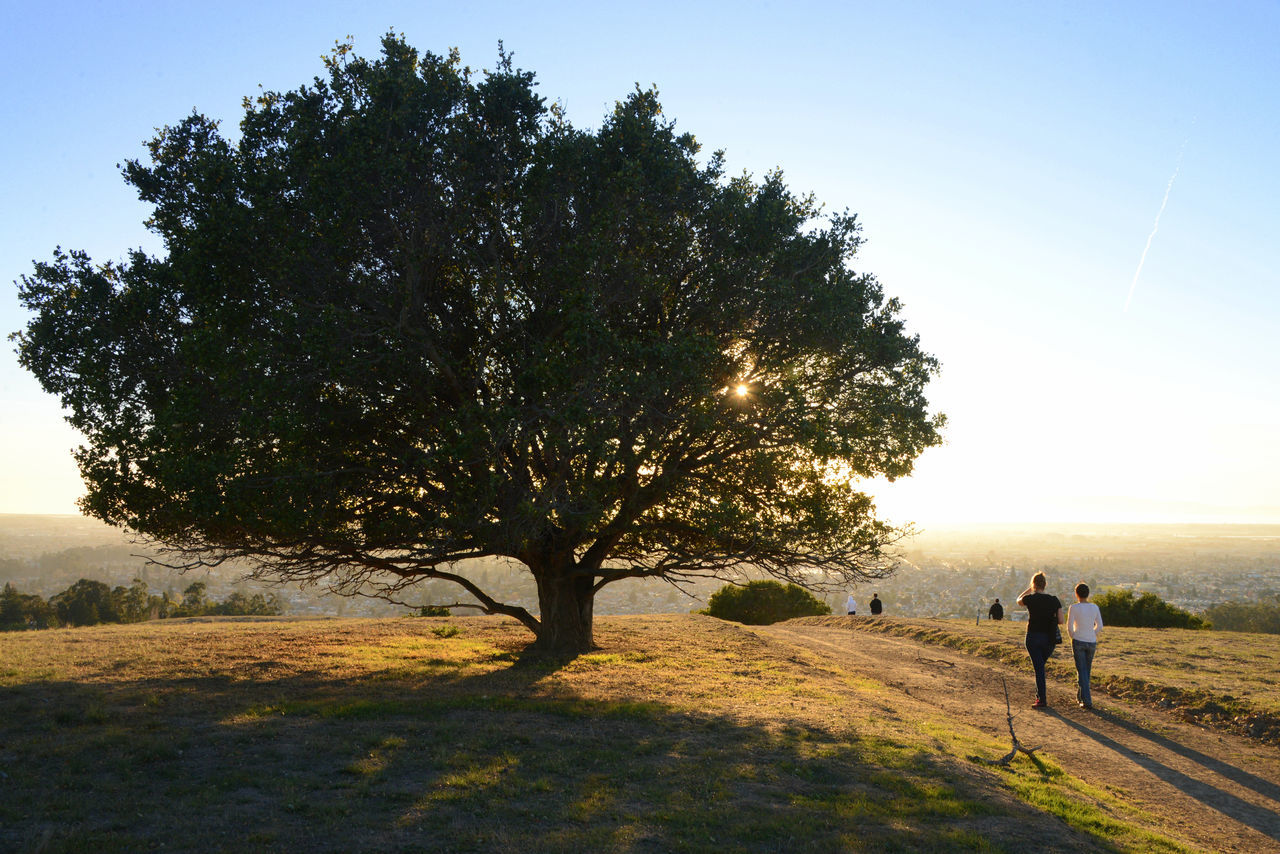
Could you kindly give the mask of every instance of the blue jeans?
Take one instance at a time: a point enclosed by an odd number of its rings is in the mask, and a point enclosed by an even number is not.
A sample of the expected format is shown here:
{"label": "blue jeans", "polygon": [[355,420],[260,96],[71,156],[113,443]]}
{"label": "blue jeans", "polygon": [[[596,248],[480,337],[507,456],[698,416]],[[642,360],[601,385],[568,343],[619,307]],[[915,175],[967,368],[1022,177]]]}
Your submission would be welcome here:
{"label": "blue jeans", "polygon": [[1025,645],[1031,658],[1035,674],[1037,697],[1042,702],[1047,702],[1046,693],[1046,680],[1045,663],[1052,653],[1054,646],[1052,634],[1040,632],[1030,632],[1026,633]]}
{"label": "blue jeans", "polygon": [[1072,646],[1073,656],[1077,673],[1078,688],[1077,697],[1080,702],[1092,706],[1090,689],[1091,667],[1097,646],[1096,642],[1088,642],[1072,640]]}

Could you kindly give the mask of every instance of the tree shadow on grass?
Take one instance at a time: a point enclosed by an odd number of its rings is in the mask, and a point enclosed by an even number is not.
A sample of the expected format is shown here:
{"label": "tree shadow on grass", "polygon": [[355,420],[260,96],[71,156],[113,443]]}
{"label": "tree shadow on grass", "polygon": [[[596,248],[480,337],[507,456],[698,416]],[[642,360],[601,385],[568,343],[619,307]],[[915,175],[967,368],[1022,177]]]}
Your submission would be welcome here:
{"label": "tree shadow on grass", "polygon": [[[98,683],[42,682],[5,689],[0,698],[0,789],[0,849],[20,851],[406,851],[1016,851],[1037,843],[1040,850],[1079,851],[1113,850],[1104,840],[1066,831],[1055,820],[1012,800],[978,775],[962,773],[925,749],[792,726],[755,726],[647,702],[595,700],[552,692],[545,683],[561,662],[538,656],[514,656],[488,673],[334,679],[315,674],[219,676]],[[1057,848],[1043,847],[1051,824]]]}

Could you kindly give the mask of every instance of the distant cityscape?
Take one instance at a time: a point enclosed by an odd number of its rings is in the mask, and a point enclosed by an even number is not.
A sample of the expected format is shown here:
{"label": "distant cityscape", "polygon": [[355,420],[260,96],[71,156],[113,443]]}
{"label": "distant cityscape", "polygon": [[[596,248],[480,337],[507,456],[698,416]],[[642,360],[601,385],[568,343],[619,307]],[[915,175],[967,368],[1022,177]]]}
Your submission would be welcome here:
{"label": "distant cityscape", "polygon": [[[1097,593],[1113,587],[1151,593],[1194,614],[1226,601],[1249,602],[1280,596],[1280,526],[1184,525],[1134,525],[1038,526],[978,526],[925,532],[901,544],[902,565],[893,576],[820,596],[840,614],[851,591],[864,614],[872,593],[877,593],[889,616],[985,619],[989,604],[998,596],[1012,620],[1021,616],[1013,601],[1035,571],[1047,572],[1050,591],[1068,602],[1076,581],[1085,580]],[[127,586],[138,577],[154,592],[179,594],[194,581],[205,581],[211,598],[224,598],[234,592],[275,592],[290,616],[401,616],[420,606],[469,601],[461,589],[445,581],[424,581],[398,603],[333,595],[318,587],[279,586],[240,579],[244,568],[226,567],[183,574],[148,561],[147,550],[129,542],[121,532],[82,517],[0,515],[0,584],[9,583],[21,592],[49,597],[83,578]],[[700,610],[724,581],[703,580],[682,589],[661,580],[626,580],[604,587],[595,600],[596,615],[685,612]],[[536,611],[537,594],[531,576],[516,564],[491,558],[470,563],[463,570],[496,599]]]}

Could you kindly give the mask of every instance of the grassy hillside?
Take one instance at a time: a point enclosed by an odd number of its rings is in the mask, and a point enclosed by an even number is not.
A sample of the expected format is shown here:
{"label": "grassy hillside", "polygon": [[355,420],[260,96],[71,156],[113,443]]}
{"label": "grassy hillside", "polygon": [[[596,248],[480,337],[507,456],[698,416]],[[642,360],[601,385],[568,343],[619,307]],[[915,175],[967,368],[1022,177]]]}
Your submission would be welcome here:
{"label": "grassy hillside", "polygon": [[1048,764],[1019,757],[1008,770],[987,765],[1009,748],[959,721],[913,717],[897,707],[891,688],[825,658],[777,645],[735,625],[693,615],[601,618],[596,634],[602,650],[564,663],[520,657],[530,635],[512,621],[493,618],[367,620],[211,619],[5,634],[0,646],[0,850],[31,851],[532,851],[1186,851],[1154,829],[1155,821]]}
{"label": "grassy hillside", "polygon": [[[1108,627],[1102,633],[1092,677],[1094,691],[1158,706],[1185,720],[1280,745],[1280,635],[1187,630]],[[858,630],[882,632],[944,646],[1025,667],[1028,659],[1024,644],[1026,623],[923,619],[865,619],[857,621]],[[1069,640],[1057,650],[1048,668],[1051,673],[1075,680]],[[849,627],[848,617],[805,618],[795,622]]]}

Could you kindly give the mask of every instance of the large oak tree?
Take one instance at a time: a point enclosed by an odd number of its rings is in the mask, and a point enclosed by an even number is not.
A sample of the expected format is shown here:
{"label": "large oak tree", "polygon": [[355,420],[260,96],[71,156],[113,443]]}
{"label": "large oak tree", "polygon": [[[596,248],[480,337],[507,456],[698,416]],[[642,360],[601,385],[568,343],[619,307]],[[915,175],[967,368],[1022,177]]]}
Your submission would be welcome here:
{"label": "large oak tree", "polygon": [[[83,511],[153,539],[185,561],[248,560],[260,575],[394,595],[423,578],[456,581],[489,613],[511,615],[533,630],[539,648],[573,653],[592,646],[592,598],[605,584],[636,577],[728,577],[750,567],[815,589],[881,576],[893,568],[887,548],[902,532],[877,519],[861,479],[906,476],[922,450],[939,442],[940,417],[929,412],[923,390],[936,369],[874,277],[853,268],[861,237],[854,215],[820,217],[816,203],[789,192],[780,175],[727,178],[719,154],[699,160],[697,142],[664,118],[654,91],[634,91],[592,132],[573,127],[502,54],[494,72],[472,73],[456,57],[420,53],[392,34],[372,62],[340,45],[310,86],[248,100],[236,140],[199,113],[161,131],[149,145],[150,162],[128,161],[123,176],[155,210],[146,224],[164,240],[162,257],[135,251],[118,263],[95,264],[82,253],[59,251],[18,284],[33,319],[17,339],[21,361],[65,406],[87,442],[76,454],[87,488]],[[538,610],[496,600],[455,567],[461,560],[501,555],[523,563],[537,582]]]}

